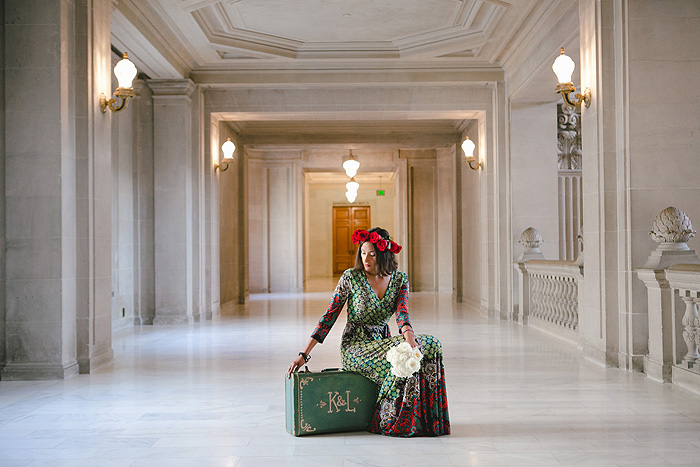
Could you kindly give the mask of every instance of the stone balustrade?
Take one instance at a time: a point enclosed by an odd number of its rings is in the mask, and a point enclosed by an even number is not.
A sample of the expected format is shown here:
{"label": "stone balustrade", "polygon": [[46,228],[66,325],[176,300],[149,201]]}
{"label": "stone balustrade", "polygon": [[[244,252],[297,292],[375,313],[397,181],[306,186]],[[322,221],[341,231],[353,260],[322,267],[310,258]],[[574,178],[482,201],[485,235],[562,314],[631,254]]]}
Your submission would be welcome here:
{"label": "stone balustrade", "polygon": [[534,229],[530,228],[522,233],[520,242],[526,249],[515,264],[519,279],[519,308],[514,317],[521,322],[557,335],[575,343],[579,342],[578,328],[579,318],[578,310],[580,287],[583,277],[583,266],[581,262],[545,260],[538,248],[542,242],[541,235]]}
{"label": "stone balustrade", "polygon": [[650,255],[645,265],[637,270],[637,275],[647,286],[647,305],[649,334],[648,351],[644,361],[644,370],[648,377],[658,381],[671,382],[700,394],[700,318],[698,318],[698,309],[700,305],[700,258],[685,243],[695,235],[690,220],[684,212],[674,207],[670,207],[663,210],[655,219],[650,236],[660,244]]}
{"label": "stone balustrade", "polygon": [[[674,299],[671,304],[672,328],[671,339],[675,338],[676,342],[672,344],[673,352],[673,360],[677,368],[690,371],[700,376],[700,318],[698,314],[700,307],[700,264],[679,264],[665,270],[666,279],[672,292]],[[683,375],[677,371],[672,371],[672,380],[681,378],[688,375]]]}
{"label": "stone balustrade", "polygon": [[578,282],[582,275],[582,267],[571,262],[549,261],[531,261],[524,266],[531,277],[531,306],[530,315],[562,327],[573,330],[578,330]]}

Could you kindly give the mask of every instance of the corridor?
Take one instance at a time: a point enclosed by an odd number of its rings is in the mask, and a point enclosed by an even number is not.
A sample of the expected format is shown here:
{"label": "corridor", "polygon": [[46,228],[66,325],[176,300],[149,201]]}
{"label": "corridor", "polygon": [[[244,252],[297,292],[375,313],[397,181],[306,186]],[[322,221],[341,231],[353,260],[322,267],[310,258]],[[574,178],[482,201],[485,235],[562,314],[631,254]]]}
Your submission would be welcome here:
{"label": "corridor", "polygon": [[[272,466],[515,465],[697,465],[700,454],[700,397],[677,387],[650,382],[645,376],[616,369],[604,369],[582,360],[578,351],[566,343],[532,329],[508,322],[490,320],[471,306],[452,303],[450,296],[419,292],[411,295],[410,310],[416,332],[436,334],[443,343],[452,434],[443,438],[395,439],[361,432],[296,438],[284,432],[284,371],[308,337],[329,300],[330,290],[300,294],[251,295],[248,305],[223,310],[221,318],[188,326],[139,326],[122,330],[114,337],[114,362],[96,372],[57,382],[0,382],[0,466],[68,465],[73,466]],[[324,344],[314,349],[311,369],[339,366],[339,340],[344,321],[341,317]]]}

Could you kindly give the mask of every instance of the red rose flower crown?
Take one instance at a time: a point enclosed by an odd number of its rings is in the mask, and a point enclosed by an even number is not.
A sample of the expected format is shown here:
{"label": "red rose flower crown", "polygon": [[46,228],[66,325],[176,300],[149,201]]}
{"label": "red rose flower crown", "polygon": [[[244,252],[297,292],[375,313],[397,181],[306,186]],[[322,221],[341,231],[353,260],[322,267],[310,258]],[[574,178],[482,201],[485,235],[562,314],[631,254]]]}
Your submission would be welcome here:
{"label": "red rose flower crown", "polygon": [[383,238],[376,232],[371,233],[366,230],[357,229],[353,233],[352,238],[353,244],[357,244],[365,242],[369,240],[378,250],[383,251],[387,250],[397,255],[401,251],[402,247],[389,238]]}

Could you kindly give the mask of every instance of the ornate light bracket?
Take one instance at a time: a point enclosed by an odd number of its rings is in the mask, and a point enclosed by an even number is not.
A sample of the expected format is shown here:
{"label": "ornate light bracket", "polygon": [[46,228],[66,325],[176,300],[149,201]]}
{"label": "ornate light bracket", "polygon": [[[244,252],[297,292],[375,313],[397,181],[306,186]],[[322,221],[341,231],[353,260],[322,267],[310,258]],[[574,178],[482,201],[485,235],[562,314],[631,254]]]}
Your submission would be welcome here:
{"label": "ornate light bracket", "polygon": [[134,97],[134,92],[133,88],[124,88],[118,87],[116,91],[114,92],[114,96],[121,99],[121,104],[117,107],[115,106],[116,102],[116,98],[112,98],[108,100],[104,93],[100,93],[100,106],[102,113],[106,113],[107,108],[116,113],[124,109],[128,103],[128,99]]}
{"label": "ornate light bracket", "polygon": [[115,106],[116,102],[115,98],[108,99],[104,93],[100,93],[100,106],[102,113],[106,113],[107,108],[116,113],[124,109],[128,103],[128,99],[134,97],[134,91],[132,85],[133,80],[137,74],[137,70],[134,64],[128,58],[128,53],[123,53],[123,59],[118,62],[114,68],[114,73],[117,78],[119,85],[113,95],[121,100],[120,106]]}
{"label": "ornate light bracket", "polygon": [[574,107],[579,107],[583,103],[587,109],[590,107],[591,99],[591,91],[589,87],[586,88],[583,94],[578,93],[575,96],[576,101],[572,101],[568,95],[576,90],[575,85],[571,82],[566,83],[560,83],[555,87],[556,92],[561,94],[563,99],[569,106]]}
{"label": "ornate light bracket", "polygon": [[591,90],[587,87],[582,94],[575,94],[576,101],[572,101],[569,96],[570,93],[575,92],[576,88],[571,79],[575,66],[574,61],[568,56],[564,54],[565,50],[562,46],[560,55],[555,61],[552,67],[559,81],[555,89],[556,92],[562,95],[562,97],[567,104],[573,107],[579,107],[583,103],[588,108],[591,102]]}

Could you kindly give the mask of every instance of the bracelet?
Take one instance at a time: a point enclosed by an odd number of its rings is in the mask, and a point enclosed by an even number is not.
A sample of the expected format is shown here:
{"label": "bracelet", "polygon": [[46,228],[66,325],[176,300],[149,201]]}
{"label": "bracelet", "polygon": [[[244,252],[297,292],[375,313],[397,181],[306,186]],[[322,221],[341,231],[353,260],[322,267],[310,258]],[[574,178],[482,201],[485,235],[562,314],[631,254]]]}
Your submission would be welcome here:
{"label": "bracelet", "polygon": [[411,332],[413,332],[413,329],[411,328],[409,328],[407,329],[401,333],[402,336],[406,333],[410,331]]}
{"label": "bracelet", "polygon": [[299,355],[303,357],[305,361],[305,363],[309,363],[308,362],[311,358],[311,356],[303,352],[299,352]]}

